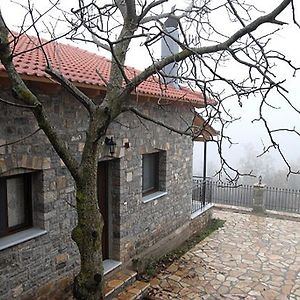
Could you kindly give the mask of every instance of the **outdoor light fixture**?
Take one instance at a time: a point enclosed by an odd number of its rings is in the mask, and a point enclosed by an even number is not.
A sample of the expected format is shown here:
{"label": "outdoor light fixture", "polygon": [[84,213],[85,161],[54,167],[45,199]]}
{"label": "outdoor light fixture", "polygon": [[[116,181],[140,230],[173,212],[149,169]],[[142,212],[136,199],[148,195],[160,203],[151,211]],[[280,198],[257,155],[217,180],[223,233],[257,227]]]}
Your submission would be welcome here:
{"label": "outdoor light fixture", "polygon": [[106,137],[105,139],[105,143],[108,147],[109,145],[109,151],[112,156],[115,152],[115,148],[116,144],[113,140],[113,137],[110,138]]}

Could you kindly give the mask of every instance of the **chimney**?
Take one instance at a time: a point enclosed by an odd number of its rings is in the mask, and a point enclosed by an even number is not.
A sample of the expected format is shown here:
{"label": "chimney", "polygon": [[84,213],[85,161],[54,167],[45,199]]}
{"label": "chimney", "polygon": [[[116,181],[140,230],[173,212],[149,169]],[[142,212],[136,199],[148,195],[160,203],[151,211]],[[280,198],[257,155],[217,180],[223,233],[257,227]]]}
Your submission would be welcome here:
{"label": "chimney", "polygon": [[[178,53],[179,51],[179,46],[176,42],[176,40],[179,40],[178,24],[178,20],[174,15],[170,15],[164,24],[164,31],[169,35],[163,35],[162,39],[161,40],[161,54],[162,58],[168,57]],[[165,67],[163,68],[163,72],[166,76],[170,75],[171,76],[178,76],[178,63],[174,61]],[[167,84],[170,84],[177,88],[179,88],[179,86],[176,78],[170,78],[166,77],[165,80]]]}

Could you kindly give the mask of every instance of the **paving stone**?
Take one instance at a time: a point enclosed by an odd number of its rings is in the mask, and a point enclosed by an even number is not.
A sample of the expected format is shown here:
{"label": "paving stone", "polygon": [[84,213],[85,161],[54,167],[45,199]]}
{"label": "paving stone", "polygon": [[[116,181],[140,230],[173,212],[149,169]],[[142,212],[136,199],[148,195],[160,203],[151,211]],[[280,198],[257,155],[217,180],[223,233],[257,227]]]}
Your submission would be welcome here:
{"label": "paving stone", "polygon": [[221,274],[218,274],[216,277],[217,280],[223,282],[225,281],[225,276]]}
{"label": "paving stone", "polygon": [[250,291],[249,294],[251,296],[255,296],[256,297],[261,296],[261,293],[258,291],[257,291],[253,290],[255,291]]}
{"label": "paving stone", "polygon": [[167,271],[171,273],[173,273],[177,271],[178,270],[178,266],[176,264],[172,264],[171,266],[167,268]]}
{"label": "paving stone", "polygon": [[168,278],[177,282],[179,282],[181,279],[182,278],[176,275],[172,275]]}
{"label": "paving stone", "polygon": [[151,279],[150,283],[151,287],[158,287],[160,282],[158,279],[159,278],[155,278]]}
{"label": "paving stone", "polygon": [[300,299],[300,228],[299,223],[291,221],[260,217],[253,215],[216,211],[214,216],[226,220],[225,226],[197,245],[176,262],[169,267],[151,281],[152,293],[157,299],[202,299],[213,300],[220,299],[273,300]]}
{"label": "paving stone", "polygon": [[270,289],[262,292],[262,296],[267,300],[273,300],[280,295],[279,293],[273,290]]}

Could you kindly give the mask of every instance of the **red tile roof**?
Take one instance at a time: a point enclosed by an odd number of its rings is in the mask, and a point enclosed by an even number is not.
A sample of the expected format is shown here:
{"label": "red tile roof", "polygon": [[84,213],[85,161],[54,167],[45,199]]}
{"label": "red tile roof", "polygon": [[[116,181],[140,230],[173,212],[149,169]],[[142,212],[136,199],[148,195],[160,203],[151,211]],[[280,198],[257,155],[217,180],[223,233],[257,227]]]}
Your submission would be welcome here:
{"label": "red tile roof", "polygon": [[[111,64],[110,60],[98,55],[79,48],[64,44],[55,42],[49,42],[43,48],[53,68],[58,70],[67,78],[75,84],[83,84],[90,85],[101,88],[105,91],[105,84],[96,73],[97,69],[106,81],[109,79],[110,69]],[[46,60],[43,52],[40,48],[36,48],[39,44],[37,37],[23,35],[18,38],[16,45],[12,44],[14,56],[13,60],[15,64],[17,72],[22,75],[26,75],[31,77],[50,78],[45,72]],[[196,107],[200,107],[204,106],[204,101],[201,93],[195,92],[187,88],[177,89],[173,87],[160,84],[157,77],[152,77],[141,83],[137,88],[135,92],[137,94],[170,100],[190,103]],[[133,68],[127,68],[126,72],[129,78],[141,72]],[[4,67],[0,63],[0,71],[4,72]],[[209,104],[214,104],[214,101],[210,99]],[[44,39],[42,42],[47,43]]]}

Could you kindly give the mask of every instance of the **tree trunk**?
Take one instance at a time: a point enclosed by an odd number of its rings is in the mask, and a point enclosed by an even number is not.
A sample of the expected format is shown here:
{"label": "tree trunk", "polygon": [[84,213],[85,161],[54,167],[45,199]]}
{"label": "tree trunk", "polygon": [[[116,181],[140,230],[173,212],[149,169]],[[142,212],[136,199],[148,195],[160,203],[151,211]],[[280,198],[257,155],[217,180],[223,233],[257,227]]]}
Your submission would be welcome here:
{"label": "tree trunk", "polygon": [[76,299],[80,299],[98,300],[103,299],[104,295],[103,284],[104,283],[103,276],[102,251],[102,231],[104,223],[102,215],[100,213],[97,202],[97,165],[96,160],[87,166],[82,173],[80,180],[76,184],[77,189],[76,194],[78,221],[77,225],[72,232],[72,238],[76,243],[80,252],[81,262],[81,268],[79,273],[74,280],[74,290],[73,292]]}

